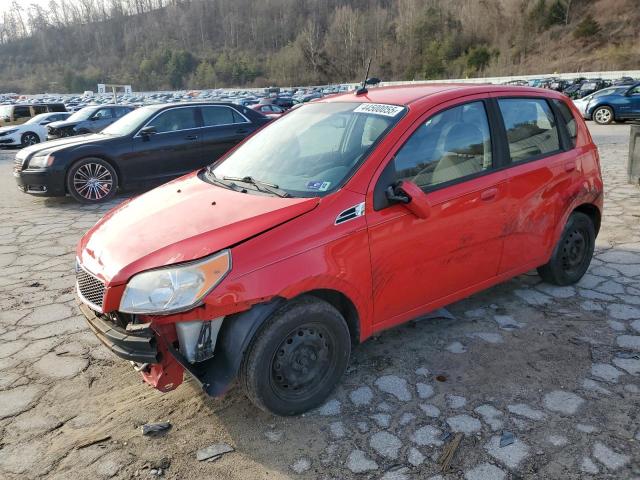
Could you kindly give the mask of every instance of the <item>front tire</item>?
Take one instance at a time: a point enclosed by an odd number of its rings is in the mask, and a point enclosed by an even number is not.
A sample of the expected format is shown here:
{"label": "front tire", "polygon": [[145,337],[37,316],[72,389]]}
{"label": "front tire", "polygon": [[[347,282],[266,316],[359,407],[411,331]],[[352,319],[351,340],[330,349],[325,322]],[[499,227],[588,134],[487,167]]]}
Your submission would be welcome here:
{"label": "front tire", "polygon": [[291,302],[271,316],[256,334],[245,354],[240,371],[240,382],[250,400],[262,410],[284,416],[300,414],[318,406],[325,401],[340,380],[348,364],[351,346],[349,330],[343,316],[329,303],[313,297],[302,297]]}
{"label": "front tire", "polygon": [[107,162],[98,158],[86,158],[73,165],[67,174],[67,189],[70,195],[76,200],[82,203],[94,204],[106,202],[115,196],[118,184],[118,177],[114,168]]}
{"label": "front tire", "polygon": [[601,125],[606,125],[611,124],[614,120],[614,114],[613,110],[609,107],[603,106],[604,107],[599,107],[594,110],[592,116],[595,122]]}
{"label": "front tire", "polygon": [[40,139],[39,137],[36,133],[32,132],[26,132],[22,135],[21,140],[21,147],[24,148],[40,143]]}
{"label": "front tire", "polygon": [[580,212],[573,212],[569,218],[558,243],[555,248],[550,261],[536,270],[545,282],[561,286],[571,285],[579,281],[586,272],[592,259],[595,243],[595,230],[594,225],[590,217]]}

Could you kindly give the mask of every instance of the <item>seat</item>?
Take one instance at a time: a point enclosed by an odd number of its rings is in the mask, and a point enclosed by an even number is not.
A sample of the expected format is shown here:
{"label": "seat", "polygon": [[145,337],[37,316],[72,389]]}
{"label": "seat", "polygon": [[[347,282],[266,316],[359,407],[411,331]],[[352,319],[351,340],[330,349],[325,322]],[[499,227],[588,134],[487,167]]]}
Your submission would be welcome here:
{"label": "seat", "polygon": [[444,141],[444,155],[434,168],[430,184],[437,184],[446,182],[480,172],[485,168],[484,163],[484,153],[485,148],[484,137],[480,129],[475,125],[471,123],[458,122],[454,124],[449,128]]}

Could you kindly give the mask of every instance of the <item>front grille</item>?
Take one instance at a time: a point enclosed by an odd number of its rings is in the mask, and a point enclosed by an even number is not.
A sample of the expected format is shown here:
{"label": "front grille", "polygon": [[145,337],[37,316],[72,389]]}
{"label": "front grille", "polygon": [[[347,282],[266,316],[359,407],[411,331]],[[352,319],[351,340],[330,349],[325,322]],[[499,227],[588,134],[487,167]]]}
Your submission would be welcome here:
{"label": "front grille", "polygon": [[86,271],[81,267],[79,265],[76,269],[77,290],[81,299],[92,306],[97,307],[101,310],[103,305],[103,301],[105,290],[104,284],[98,279]]}

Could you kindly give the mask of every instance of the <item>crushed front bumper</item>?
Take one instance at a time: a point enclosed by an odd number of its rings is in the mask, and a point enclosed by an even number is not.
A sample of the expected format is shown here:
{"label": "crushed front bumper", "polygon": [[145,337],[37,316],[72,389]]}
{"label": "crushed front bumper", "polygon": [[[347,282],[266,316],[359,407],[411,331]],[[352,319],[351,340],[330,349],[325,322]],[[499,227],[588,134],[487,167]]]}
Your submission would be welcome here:
{"label": "crushed front bumper", "polygon": [[154,332],[150,329],[146,329],[131,333],[107,321],[100,317],[84,303],[80,303],[80,309],[85,317],[90,327],[101,342],[117,356],[126,360],[141,364],[154,364],[159,362],[161,357],[157,346]]}

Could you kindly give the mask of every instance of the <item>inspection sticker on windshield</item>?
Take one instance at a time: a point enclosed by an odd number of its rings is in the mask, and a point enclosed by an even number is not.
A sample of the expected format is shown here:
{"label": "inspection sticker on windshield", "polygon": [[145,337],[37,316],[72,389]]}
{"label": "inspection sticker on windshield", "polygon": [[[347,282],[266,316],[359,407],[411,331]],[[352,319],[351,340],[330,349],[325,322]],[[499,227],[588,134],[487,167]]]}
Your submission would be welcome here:
{"label": "inspection sticker on windshield", "polygon": [[331,182],[317,181],[311,181],[307,183],[306,188],[309,190],[326,191],[330,188]]}
{"label": "inspection sticker on windshield", "polygon": [[363,103],[357,107],[354,111],[356,113],[365,113],[382,115],[390,117],[395,117],[404,110],[404,107],[399,106],[395,105],[381,104],[367,103]]}

